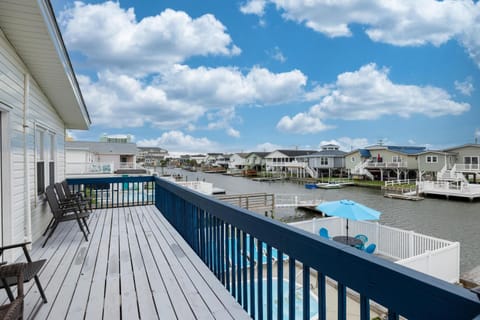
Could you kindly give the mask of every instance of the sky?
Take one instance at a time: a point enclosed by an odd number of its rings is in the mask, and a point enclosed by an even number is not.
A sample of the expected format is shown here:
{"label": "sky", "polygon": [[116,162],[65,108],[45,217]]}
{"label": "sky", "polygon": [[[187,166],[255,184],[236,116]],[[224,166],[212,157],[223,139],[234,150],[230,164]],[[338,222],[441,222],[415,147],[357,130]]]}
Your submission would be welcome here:
{"label": "sky", "polygon": [[276,149],[319,149],[325,143],[337,143],[345,152],[381,142],[385,144],[425,146],[431,150],[480,141],[480,1],[381,0],[293,0],[197,1],[175,0],[151,1],[85,1],[51,0],[93,124],[89,131],[69,131],[75,140],[97,141],[102,134],[130,134],[139,146],[157,146],[177,153],[272,151]]}

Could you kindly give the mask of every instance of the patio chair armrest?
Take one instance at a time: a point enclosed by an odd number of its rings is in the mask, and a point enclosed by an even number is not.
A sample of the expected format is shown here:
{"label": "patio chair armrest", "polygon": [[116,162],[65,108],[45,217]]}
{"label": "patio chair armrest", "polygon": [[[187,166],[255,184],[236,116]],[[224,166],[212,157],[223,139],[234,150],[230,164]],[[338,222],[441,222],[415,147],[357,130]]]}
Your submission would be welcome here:
{"label": "patio chair armrest", "polygon": [[0,247],[0,252],[4,251],[5,250],[16,248],[22,247],[27,245],[31,244],[31,241],[27,241],[29,242],[20,243],[9,245],[4,246]]}

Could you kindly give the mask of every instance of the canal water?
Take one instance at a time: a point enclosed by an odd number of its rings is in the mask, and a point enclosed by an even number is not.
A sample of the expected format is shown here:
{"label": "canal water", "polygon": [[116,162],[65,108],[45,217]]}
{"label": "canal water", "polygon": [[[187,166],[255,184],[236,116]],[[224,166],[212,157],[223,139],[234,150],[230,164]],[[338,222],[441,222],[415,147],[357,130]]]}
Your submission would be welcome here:
{"label": "canal water", "polygon": [[[226,190],[227,194],[240,194],[261,192],[279,194],[306,195],[312,199],[332,200],[347,199],[353,200],[382,212],[380,223],[385,225],[413,231],[438,238],[461,242],[461,257],[460,268],[462,273],[472,269],[480,264],[480,202],[459,201],[440,199],[427,199],[420,201],[412,201],[391,199],[383,197],[383,191],[376,189],[357,187],[348,187],[328,190],[322,189],[306,189],[303,184],[282,181],[272,182],[259,182],[246,178],[229,176],[218,174],[207,174],[200,172],[190,172],[178,169],[165,170],[165,174],[179,174],[189,181],[199,180],[213,183],[215,187]],[[276,210],[275,217],[284,220],[297,219],[309,219],[313,216],[300,211],[282,209],[284,210]]]}

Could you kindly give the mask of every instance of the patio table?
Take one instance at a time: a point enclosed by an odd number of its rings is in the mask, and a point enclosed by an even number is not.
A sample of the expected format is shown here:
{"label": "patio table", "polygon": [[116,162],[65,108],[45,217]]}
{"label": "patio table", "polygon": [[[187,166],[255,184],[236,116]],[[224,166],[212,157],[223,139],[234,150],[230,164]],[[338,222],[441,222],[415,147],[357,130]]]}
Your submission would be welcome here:
{"label": "patio table", "polygon": [[333,240],[344,244],[352,246],[352,247],[359,246],[363,243],[362,242],[361,240],[354,237],[346,236],[337,236],[333,237]]}

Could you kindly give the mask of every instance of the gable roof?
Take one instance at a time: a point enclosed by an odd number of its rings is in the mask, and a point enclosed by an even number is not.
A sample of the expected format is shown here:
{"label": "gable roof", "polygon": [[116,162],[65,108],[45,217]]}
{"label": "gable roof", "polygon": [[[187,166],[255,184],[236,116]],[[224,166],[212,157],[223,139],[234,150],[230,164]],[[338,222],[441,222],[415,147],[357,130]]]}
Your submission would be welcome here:
{"label": "gable roof", "polygon": [[282,153],[287,156],[291,157],[295,157],[307,155],[312,154],[317,152],[318,151],[310,150],[275,150],[274,152],[276,151]]}
{"label": "gable roof", "polygon": [[50,1],[14,0],[16,1],[0,1],[0,29],[18,54],[32,76],[64,122],[66,127],[70,129],[88,129],[91,121],[72,66],[59,29]]}
{"label": "gable roof", "polygon": [[250,157],[251,155],[255,155],[263,159],[264,158],[269,154],[272,152],[252,152],[250,153],[249,153],[247,157]]}
{"label": "gable roof", "polygon": [[333,157],[344,157],[347,153],[343,151],[339,150],[320,150],[322,151],[315,152],[311,154],[302,156],[299,156],[299,158],[303,158],[322,157],[328,157],[326,156]]}
{"label": "gable roof", "polygon": [[480,144],[471,143],[469,144],[465,144],[454,147],[449,148],[445,149],[444,150],[444,151],[448,151],[464,148],[469,147],[480,148]]}
{"label": "gable roof", "polygon": [[406,146],[387,146],[387,148],[388,150],[402,153],[410,155],[419,154],[417,153],[424,152],[426,149],[426,147]]}

